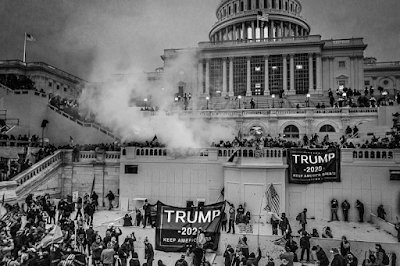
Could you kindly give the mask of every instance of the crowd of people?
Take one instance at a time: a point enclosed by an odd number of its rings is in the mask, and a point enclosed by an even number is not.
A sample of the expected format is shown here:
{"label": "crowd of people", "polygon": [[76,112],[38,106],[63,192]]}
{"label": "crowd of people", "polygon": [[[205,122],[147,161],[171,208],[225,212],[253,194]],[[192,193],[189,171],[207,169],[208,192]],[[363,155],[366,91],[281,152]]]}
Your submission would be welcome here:
{"label": "crowd of people", "polygon": [[29,77],[23,75],[7,74],[0,74],[0,83],[3,84],[9,88],[13,90],[35,90],[34,83]]}
{"label": "crowd of people", "polygon": [[[152,266],[155,259],[155,254],[150,240],[146,237],[144,241],[145,262],[141,264],[138,254],[135,250],[136,237],[134,232],[127,234],[124,238],[121,228],[110,222],[104,235],[99,234],[93,225],[93,215],[99,209],[98,196],[94,190],[90,195],[86,194],[74,200],[71,195],[61,199],[58,203],[47,194],[42,196],[28,195],[23,206],[5,204],[8,213],[3,216],[0,222],[0,265],[11,266],[27,265],[32,266],[50,266],[79,265],[112,266],[116,265],[127,266]],[[250,252],[246,235],[240,236],[237,245],[227,245],[223,254],[225,266],[240,265],[252,266],[259,264],[263,251],[268,259],[268,266],[275,266],[275,260],[279,260],[282,266],[291,265],[295,262],[308,263],[317,263],[323,266],[358,266],[358,258],[351,251],[350,241],[342,235],[340,246],[330,249],[331,259],[319,245],[311,245],[313,239],[320,237],[318,232],[315,228],[310,235],[306,230],[307,218],[307,209],[304,209],[296,218],[301,227],[299,231],[300,237],[297,243],[296,238],[292,236],[292,227],[284,212],[279,218],[276,214],[271,217],[271,223],[273,228],[272,235],[278,235],[278,227],[282,233],[282,237],[275,240],[275,244],[282,246],[282,251],[278,257],[271,256],[268,251],[258,248],[257,253]],[[226,219],[222,220],[222,231],[235,233],[235,224],[249,222],[246,217],[250,215],[241,204],[236,210],[232,203],[226,202],[229,206],[228,214],[229,228],[226,228]],[[137,210],[134,224],[129,214],[124,216],[124,226],[148,226],[155,227],[152,206],[146,200],[143,206],[144,216]],[[362,266],[382,266],[389,265],[389,257],[380,244],[376,244],[376,251],[369,251],[369,256],[363,261]],[[199,249],[198,245],[187,251],[194,253],[193,266],[212,265],[204,260],[203,251],[198,254]],[[176,260],[175,266],[189,266],[185,254]],[[322,238],[332,238],[332,231],[328,226],[321,231]],[[110,196],[111,190],[107,195],[111,209],[114,198]],[[391,254],[391,262],[396,261],[395,254]],[[165,266],[162,260],[158,260],[157,265]],[[339,204],[332,200],[332,208]]]}

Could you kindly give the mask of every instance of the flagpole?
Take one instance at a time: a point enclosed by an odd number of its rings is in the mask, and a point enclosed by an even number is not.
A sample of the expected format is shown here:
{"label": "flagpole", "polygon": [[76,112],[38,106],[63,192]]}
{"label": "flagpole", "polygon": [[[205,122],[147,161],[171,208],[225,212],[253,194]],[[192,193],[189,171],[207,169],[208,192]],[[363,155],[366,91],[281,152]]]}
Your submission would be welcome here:
{"label": "flagpole", "polygon": [[24,48],[23,59],[24,64],[26,60],[26,33],[25,31],[24,38]]}
{"label": "flagpole", "polygon": [[263,200],[265,196],[265,192],[264,191],[260,206],[259,216],[258,223],[258,230],[257,239],[257,243],[258,247],[260,246],[259,241],[260,233],[259,229],[260,231],[260,226],[261,212],[263,204]]}

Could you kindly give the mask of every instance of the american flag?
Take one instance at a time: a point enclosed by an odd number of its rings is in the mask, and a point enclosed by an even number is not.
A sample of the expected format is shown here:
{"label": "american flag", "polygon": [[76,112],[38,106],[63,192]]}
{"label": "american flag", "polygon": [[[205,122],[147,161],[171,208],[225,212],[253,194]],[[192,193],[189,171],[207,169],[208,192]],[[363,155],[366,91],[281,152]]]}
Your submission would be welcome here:
{"label": "american flag", "polygon": [[265,21],[267,22],[269,21],[269,17],[268,14],[263,14],[263,12],[259,11],[257,14],[257,20],[261,21]]}
{"label": "american flag", "polygon": [[26,40],[31,41],[36,41],[36,39],[30,34],[26,33]]}
{"label": "american flag", "polygon": [[280,207],[280,198],[273,185],[272,183],[267,190],[266,193],[267,205],[264,209],[271,212],[275,213],[279,213]]}

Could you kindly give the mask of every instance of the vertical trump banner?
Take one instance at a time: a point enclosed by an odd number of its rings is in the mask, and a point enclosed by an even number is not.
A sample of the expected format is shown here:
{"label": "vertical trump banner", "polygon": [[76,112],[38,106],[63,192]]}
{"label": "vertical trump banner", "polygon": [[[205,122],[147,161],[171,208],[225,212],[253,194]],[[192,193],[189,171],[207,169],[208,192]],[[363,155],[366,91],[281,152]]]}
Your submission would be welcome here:
{"label": "vertical trump banner", "polygon": [[206,205],[199,207],[182,208],[178,207],[170,206],[158,201],[157,204],[157,224],[155,249],[163,251],[181,252],[186,251],[187,247],[196,247],[196,241],[199,230],[202,230],[205,236],[206,242],[203,247],[206,249],[210,249],[217,250],[220,236],[220,231],[222,216],[225,206],[225,201],[210,205]]}
{"label": "vertical trump banner", "polygon": [[302,149],[294,148],[288,150],[288,154],[287,158],[289,167],[289,183],[306,184],[312,183],[333,182],[340,182],[340,149]]}

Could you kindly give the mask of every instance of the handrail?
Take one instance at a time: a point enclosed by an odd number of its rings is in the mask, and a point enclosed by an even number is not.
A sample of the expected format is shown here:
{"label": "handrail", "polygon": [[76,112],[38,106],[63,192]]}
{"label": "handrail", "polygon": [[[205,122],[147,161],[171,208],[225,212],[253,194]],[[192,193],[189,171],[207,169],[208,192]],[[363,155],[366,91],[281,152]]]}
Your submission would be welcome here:
{"label": "handrail", "polygon": [[40,161],[17,175],[10,180],[15,181],[19,184],[17,185],[20,186],[34,177],[41,173],[45,170],[47,169],[55,163],[57,163],[62,162],[63,156],[63,151],[59,150],[60,151],[57,151],[52,155],[45,158]]}
{"label": "handrail", "polygon": [[118,139],[118,137],[111,132],[94,123],[86,122],[84,122],[72,116],[65,112],[50,104],[48,104],[48,107],[52,110],[58,113],[82,127],[91,127],[115,139]]}

